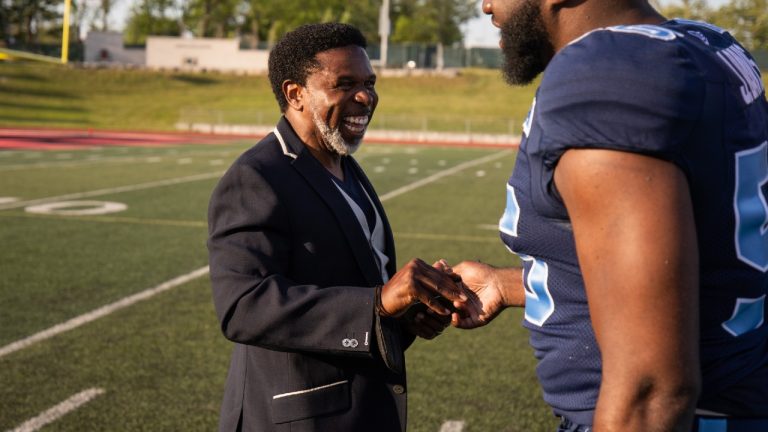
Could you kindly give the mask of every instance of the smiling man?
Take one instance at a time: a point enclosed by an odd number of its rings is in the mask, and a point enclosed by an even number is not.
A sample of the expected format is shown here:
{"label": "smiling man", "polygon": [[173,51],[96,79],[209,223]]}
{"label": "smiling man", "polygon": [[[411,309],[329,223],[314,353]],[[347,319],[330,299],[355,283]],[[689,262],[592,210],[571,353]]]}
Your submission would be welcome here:
{"label": "smiling man", "polygon": [[447,326],[451,316],[438,297],[449,298],[458,308],[466,298],[449,274],[414,258],[396,273],[393,234],[373,187],[351,155],[359,147],[378,102],[375,76],[365,50],[366,41],[358,30],[345,24],[327,23],[299,27],[276,44],[269,58],[269,77],[283,116],[272,133],[236,160],[213,191],[209,208],[209,255],[214,302],[224,335],[235,343],[220,418],[220,431],[405,431],[407,386],[403,351],[418,335],[431,340]]}

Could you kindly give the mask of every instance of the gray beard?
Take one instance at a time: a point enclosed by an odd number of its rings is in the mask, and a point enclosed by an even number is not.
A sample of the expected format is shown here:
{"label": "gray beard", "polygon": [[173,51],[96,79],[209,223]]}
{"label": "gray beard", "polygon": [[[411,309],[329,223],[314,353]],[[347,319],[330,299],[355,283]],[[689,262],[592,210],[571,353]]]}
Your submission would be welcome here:
{"label": "gray beard", "polygon": [[310,99],[310,108],[312,112],[313,121],[317,129],[320,131],[323,142],[334,152],[341,156],[347,156],[353,154],[360,146],[362,140],[356,140],[352,143],[348,143],[342,136],[338,127],[333,129],[326,125],[318,113],[314,99]]}

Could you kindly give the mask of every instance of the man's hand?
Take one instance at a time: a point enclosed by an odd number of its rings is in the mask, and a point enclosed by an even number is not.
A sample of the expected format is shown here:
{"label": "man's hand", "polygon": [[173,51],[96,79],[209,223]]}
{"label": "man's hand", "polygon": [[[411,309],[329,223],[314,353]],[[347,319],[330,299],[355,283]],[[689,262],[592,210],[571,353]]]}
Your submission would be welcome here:
{"label": "man's hand", "polygon": [[416,304],[409,308],[401,318],[403,327],[411,333],[419,337],[430,340],[440,335],[451,323],[451,315],[440,315],[436,313],[422,304]]}
{"label": "man's hand", "polygon": [[436,262],[436,268],[417,258],[411,260],[396,273],[381,289],[378,308],[381,315],[386,316],[400,317],[411,307],[419,302],[439,315],[450,317],[452,311],[442,302],[447,301],[457,308],[461,308],[468,299],[466,294],[456,281],[457,277],[446,271]]}
{"label": "man's hand", "polygon": [[[440,315],[436,313],[423,304],[419,304],[412,305],[401,318],[402,323],[407,330],[413,334],[419,337],[430,340],[441,334],[451,323],[451,315]],[[461,277],[454,273],[450,267],[443,259],[434,263],[433,267],[448,274],[455,283],[459,284],[461,281]],[[449,306],[454,309],[456,308],[441,296],[440,302],[445,306]]]}
{"label": "man's hand", "polygon": [[479,262],[465,261],[453,267],[453,271],[461,277],[462,282],[470,292],[468,306],[462,309],[463,314],[454,313],[452,317],[452,325],[459,328],[470,329],[484,326],[494,319],[499,313],[507,307],[515,305],[524,305],[524,295],[522,291],[521,270],[512,268],[498,268]]}

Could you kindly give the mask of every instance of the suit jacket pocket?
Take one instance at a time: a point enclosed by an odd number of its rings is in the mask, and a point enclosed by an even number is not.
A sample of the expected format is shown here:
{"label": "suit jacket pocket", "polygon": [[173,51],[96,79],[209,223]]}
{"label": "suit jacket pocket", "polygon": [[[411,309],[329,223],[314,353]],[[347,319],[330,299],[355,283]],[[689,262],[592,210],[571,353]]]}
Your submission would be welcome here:
{"label": "suit jacket pocket", "polygon": [[350,393],[350,385],[347,379],[312,388],[304,389],[282,394],[274,395],[272,399],[272,414],[273,422],[277,424],[300,420],[326,414],[348,410],[351,406]]}

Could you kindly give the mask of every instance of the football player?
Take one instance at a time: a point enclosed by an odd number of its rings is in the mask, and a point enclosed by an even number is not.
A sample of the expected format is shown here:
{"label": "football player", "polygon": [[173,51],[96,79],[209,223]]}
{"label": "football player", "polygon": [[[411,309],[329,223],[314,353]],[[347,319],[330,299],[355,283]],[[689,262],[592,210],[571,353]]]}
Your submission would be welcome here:
{"label": "football player", "polygon": [[768,104],[759,70],[750,54],[726,31],[706,23],[664,18],[644,0],[484,0],[483,8],[501,32],[505,79],[512,84],[526,84],[544,72],[526,122],[516,165],[506,187],[506,209],[499,223],[503,243],[523,260],[523,269],[499,268],[476,262],[463,262],[453,268],[474,292],[483,313],[469,317],[454,316],[454,325],[467,329],[486,324],[507,306],[525,306],[525,322],[538,363],[537,372],[547,402],[561,419],[560,431],[768,431],[768,327],[764,320],[768,287]]}

